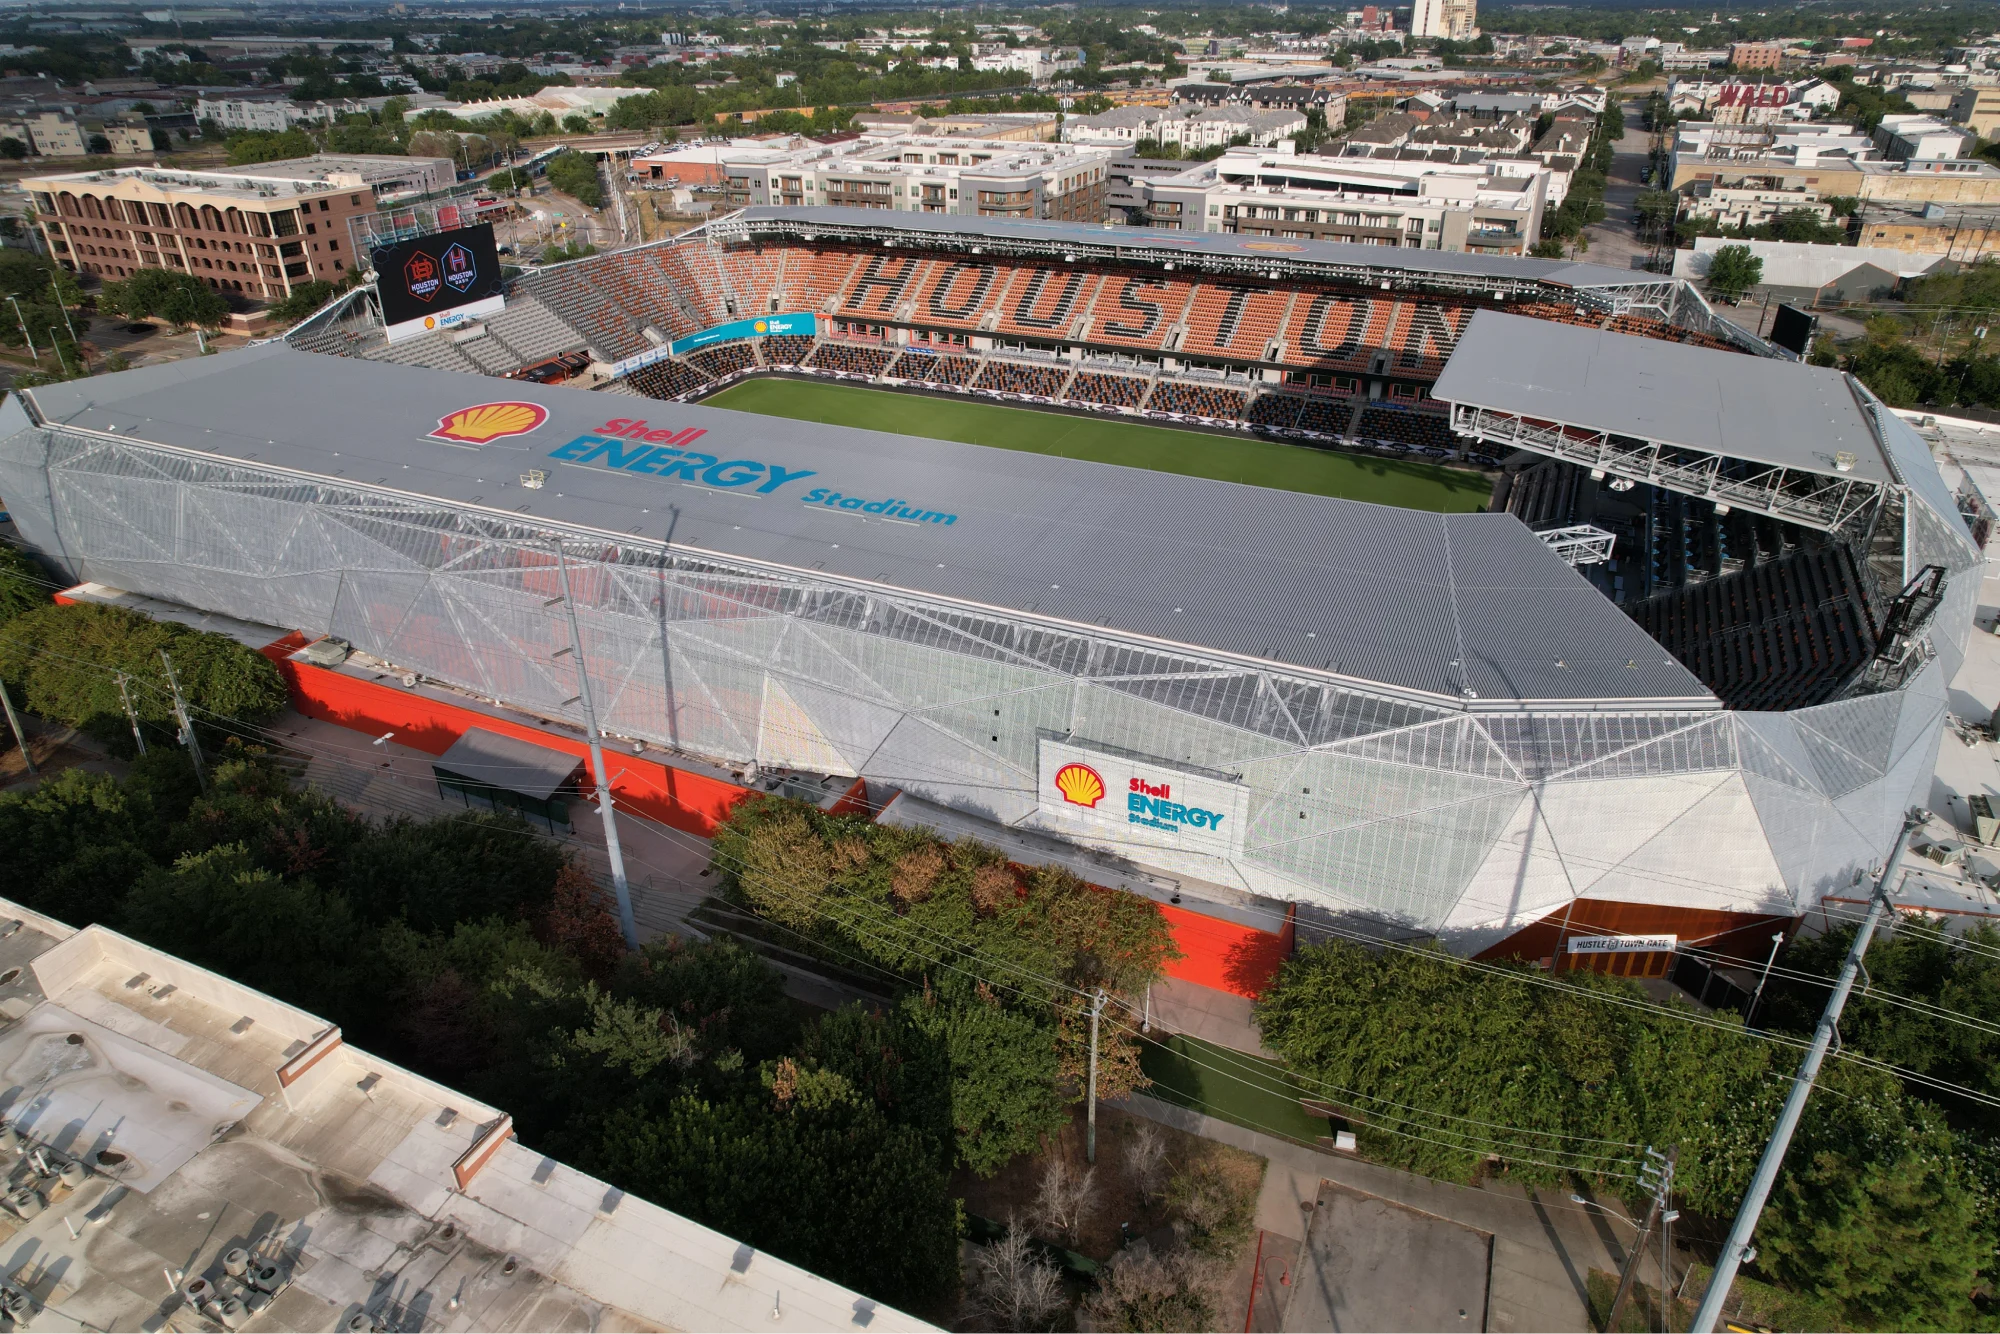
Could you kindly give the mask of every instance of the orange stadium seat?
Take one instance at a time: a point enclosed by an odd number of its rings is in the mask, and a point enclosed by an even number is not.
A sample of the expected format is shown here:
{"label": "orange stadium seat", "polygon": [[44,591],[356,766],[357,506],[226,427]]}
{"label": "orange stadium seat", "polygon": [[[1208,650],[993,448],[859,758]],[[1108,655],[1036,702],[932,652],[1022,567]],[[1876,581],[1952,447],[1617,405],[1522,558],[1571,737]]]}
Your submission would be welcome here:
{"label": "orange stadium seat", "polygon": [[1290,364],[1341,369],[1368,369],[1375,353],[1386,346],[1390,320],[1395,303],[1328,292],[1301,291],[1284,334],[1285,359]]}
{"label": "orange stadium seat", "polygon": [[1404,302],[1399,306],[1387,343],[1393,354],[1389,368],[1394,373],[1411,373],[1433,377],[1440,373],[1471,315],[1468,308],[1446,306],[1425,302]]}
{"label": "orange stadium seat", "polygon": [[1012,269],[975,259],[938,260],[917,287],[914,316],[917,322],[925,325],[958,329],[973,329],[990,311],[1012,273]]}
{"label": "orange stadium seat", "polygon": [[1080,314],[1087,309],[1101,281],[1099,275],[1070,268],[1047,267],[1018,269],[1001,300],[997,327],[1000,332],[1030,337],[1067,339]]}
{"label": "orange stadium seat", "polygon": [[1085,338],[1094,343],[1156,350],[1162,347],[1170,330],[1182,320],[1194,291],[1193,284],[1148,274],[1121,277],[1109,275],[1098,298]]}
{"label": "orange stadium seat", "polygon": [[1183,351],[1249,359],[1262,359],[1267,347],[1280,330],[1291,298],[1291,290],[1264,285],[1208,283],[1197,289],[1188,314],[1188,333],[1181,345]]}

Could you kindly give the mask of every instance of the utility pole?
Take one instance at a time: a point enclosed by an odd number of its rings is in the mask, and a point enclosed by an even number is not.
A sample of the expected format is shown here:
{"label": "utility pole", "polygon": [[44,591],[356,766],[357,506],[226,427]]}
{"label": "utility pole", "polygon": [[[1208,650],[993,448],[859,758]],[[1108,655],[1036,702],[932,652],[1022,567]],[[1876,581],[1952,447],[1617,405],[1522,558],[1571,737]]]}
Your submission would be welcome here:
{"label": "utility pole", "polygon": [[626,872],[614,814],[612,795],[591,694],[587,665],[582,651],[580,634],[562,541],[559,537],[554,539],[562,591],[572,641],[570,651],[576,659],[579,693],[574,702],[580,702],[586,723],[590,759],[597,788],[598,808],[603,825],[622,935],[628,948],[637,950],[639,946]]}
{"label": "utility pole", "polygon": [[122,703],[134,736],[139,755],[143,756],[147,754],[146,744],[129,695],[127,674],[120,672],[117,677]]}
{"label": "utility pole", "polygon": [[[1652,1198],[1647,1215],[1627,1255],[1618,1289],[1604,1325],[1606,1331],[1617,1330],[1619,1319],[1635,1284],[1638,1267],[1644,1256],[1648,1239],[1665,1214],[1677,1156],[1677,1146],[1671,1146],[1663,1156],[1648,1146],[1645,1152],[1652,1161],[1642,1169],[1641,1183],[1652,1185]],[[1663,1261],[1661,1290],[1664,1299],[1670,1295]]]}
{"label": "utility pole", "polygon": [[1887,886],[1923,813],[1914,809],[1907,814],[1879,876],[1866,918],[1859,928],[1810,1045],[1795,1076],[1794,1082],[1716,1265],[1714,1273],[1690,1327],[1691,1334],[1712,1334],[1741,1263],[1756,1256],[1750,1240],[1779,1170],[1887,900]]}
{"label": "utility pole", "polygon": [[180,739],[187,749],[194,768],[198,789],[205,793],[206,783],[203,760],[198,741],[190,719],[167,651],[162,649],[160,653],[172,695],[175,713],[180,729]]}
{"label": "utility pole", "polygon": [[25,734],[5,686],[4,681],[0,681],[0,705],[4,705],[5,715],[21,751],[27,772],[31,776],[35,776],[37,771]]}
{"label": "utility pole", "polygon": [[1093,998],[1090,1019],[1090,1038],[1088,1076],[1086,1161],[1094,1166],[1096,1144],[1098,1047],[1100,1016],[1108,994],[1100,987]]}

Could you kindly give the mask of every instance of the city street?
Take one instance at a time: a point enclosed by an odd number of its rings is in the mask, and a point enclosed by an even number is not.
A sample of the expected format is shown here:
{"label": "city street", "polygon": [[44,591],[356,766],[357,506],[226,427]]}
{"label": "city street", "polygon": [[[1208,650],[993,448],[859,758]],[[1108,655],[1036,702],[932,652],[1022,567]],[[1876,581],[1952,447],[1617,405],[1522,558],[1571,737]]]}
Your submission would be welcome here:
{"label": "city street", "polygon": [[1626,137],[1616,142],[1614,159],[1605,190],[1606,220],[1585,229],[1590,246],[1582,259],[1618,269],[1643,268],[1651,252],[1650,244],[1641,243],[1637,235],[1636,200],[1645,187],[1643,176],[1648,159],[1649,137],[1644,127],[1639,102],[1625,102]]}

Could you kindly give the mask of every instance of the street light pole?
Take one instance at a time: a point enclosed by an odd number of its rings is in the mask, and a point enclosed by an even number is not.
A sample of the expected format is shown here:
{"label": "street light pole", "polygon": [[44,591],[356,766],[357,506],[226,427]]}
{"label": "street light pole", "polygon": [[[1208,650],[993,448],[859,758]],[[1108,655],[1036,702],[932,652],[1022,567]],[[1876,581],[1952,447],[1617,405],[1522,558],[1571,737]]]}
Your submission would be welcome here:
{"label": "street light pole", "polygon": [[1746,1012],[1744,1022],[1747,1027],[1754,1016],[1775,960],[1775,956],[1785,939],[1784,933],[1780,932],[1771,936],[1772,946],[1751,1003]]}
{"label": "street light pole", "polygon": [[557,555],[561,587],[571,635],[571,651],[577,661],[579,701],[586,721],[589,753],[597,786],[598,806],[603,826],[622,934],[628,949],[638,950],[639,946],[629,888],[615,816],[611,787],[604,758],[594,706],[562,541],[558,536],[553,539]]}
{"label": "street light pole", "polygon": [[63,373],[67,377],[70,373],[65,359],[62,354],[59,339],[55,338],[55,326],[49,326],[54,344],[54,350]]}
{"label": "street light pole", "polygon": [[69,316],[67,306],[62,297],[60,290],[56,271],[52,268],[51,275],[52,291],[56,298],[58,306],[62,313],[65,325],[69,331],[72,344],[77,344],[78,340]]}
{"label": "street light pole", "polygon": [[17,322],[23,334],[28,348],[34,360],[39,364],[39,353],[32,341],[32,337],[28,329],[16,298],[10,295],[7,299],[12,306],[17,317]]}

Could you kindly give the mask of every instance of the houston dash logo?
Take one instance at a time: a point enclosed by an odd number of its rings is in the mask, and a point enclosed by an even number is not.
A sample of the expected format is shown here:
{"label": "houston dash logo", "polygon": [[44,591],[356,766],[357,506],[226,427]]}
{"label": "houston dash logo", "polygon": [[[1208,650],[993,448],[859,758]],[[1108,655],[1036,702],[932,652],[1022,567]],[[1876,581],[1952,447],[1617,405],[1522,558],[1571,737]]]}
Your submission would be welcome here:
{"label": "houston dash logo", "polygon": [[430,437],[464,443],[485,444],[504,437],[526,434],[540,427],[548,418],[548,411],[539,405],[520,401],[501,401],[476,405],[457,410],[441,418]]}
{"label": "houston dash logo", "polygon": [[1107,788],[1100,774],[1093,768],[1085,764],[1073,762],[1063,765],[1056,773],[1052,782],[1067,803],[1094,809],[1107,793]]}

